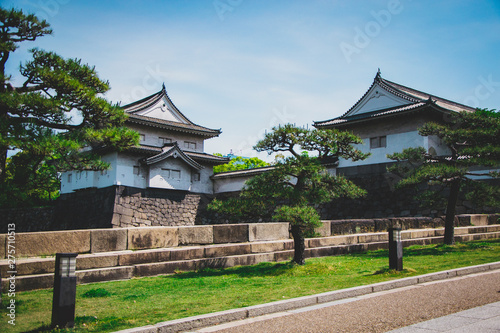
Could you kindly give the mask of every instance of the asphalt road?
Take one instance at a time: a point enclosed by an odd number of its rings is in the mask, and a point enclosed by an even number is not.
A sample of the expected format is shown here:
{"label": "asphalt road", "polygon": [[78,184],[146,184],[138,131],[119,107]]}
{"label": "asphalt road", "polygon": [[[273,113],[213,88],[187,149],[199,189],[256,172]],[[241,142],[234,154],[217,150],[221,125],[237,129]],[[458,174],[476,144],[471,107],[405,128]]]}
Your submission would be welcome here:
{"label": "asphalt road", "polygon": [[433,282],[367,295],[332,305],[315,309],[307,308],[264,316],[202,329],[195,332],[247,333],[287,333],[368,332],[373,333],[384,332],[491,303],[500,301],[500,271],[496,271]]}

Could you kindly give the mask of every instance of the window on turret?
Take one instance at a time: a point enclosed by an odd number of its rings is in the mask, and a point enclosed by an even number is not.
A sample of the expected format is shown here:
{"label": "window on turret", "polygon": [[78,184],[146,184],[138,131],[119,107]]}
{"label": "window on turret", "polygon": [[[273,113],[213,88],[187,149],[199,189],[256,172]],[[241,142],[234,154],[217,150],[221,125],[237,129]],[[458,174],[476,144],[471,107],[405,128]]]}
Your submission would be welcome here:
{"label": "window on turret", "polygon": [[139,134],[140,140],[140,142],[144,142],[145,140],[145,134]]}
{"label": "window on turret", "polygon": [[162,174],[164,178],[171,179],[177,179],[177,180],[181,179],[181,171],[179,170],[162,168]]}
{"label": "window on turret", "polygon": [[162,145],[170,143],[172,143],[172,139],[171,138],[163,137],[159,137],[159,143]]}
{"label": "window on turret", "polygon": [[185,141],[184,143],[184,147],[190,149],[196,149],[196,144],[195,142],[191,142]]}
{"label": "window on turret", "polygon": [[370,138],[370,149],[387,147],[386,146],[386,136],[381,136],[377,137],[374,137]]}
{"label": "window on turret", "polygon": [[193,182],[201,181],[200,180],[200,173],[198,172],[193,172],[191,176],[192,183]]}

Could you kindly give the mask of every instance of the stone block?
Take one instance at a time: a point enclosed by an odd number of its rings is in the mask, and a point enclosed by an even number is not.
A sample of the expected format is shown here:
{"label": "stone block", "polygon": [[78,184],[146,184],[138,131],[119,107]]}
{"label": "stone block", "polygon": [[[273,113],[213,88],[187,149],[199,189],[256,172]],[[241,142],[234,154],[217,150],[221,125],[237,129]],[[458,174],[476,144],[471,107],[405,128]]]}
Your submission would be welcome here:
{"label": "stone block", "polygon": [[132,250],[137,249],[149,249],[158,248],[173,247],[178,246],[178,227],[139,227],[137,228],[128,228],[128,249]]}
{"label": "stone block", "polygon": [[321,226],[315,229],[315,232],[319,234],[322,237],[327,237],[331,236],[331,221],[321,221]]}
{"label": "stone block", "polygon": [[112,229],[98,229],[90,230],[91,252],[93,253],[100,252],[121,251],[127,249],[127,229],[117,228]]}
{"label": "stone block", "polygon": [[187,332],[202,327],[212,326],[224,323],[245,319],[248,311],[244,308],[240,309],[235,309],[213,313],[207,314],[164,322],[159,323],[155,325],[158,333],[164,333]]}
{"label": "stone block", "polygon": [[219,245],[206,246],[205,250],[205,257],[222,257],[234,255],[241,255],[251,253],[251,244],[223,244]]}
{"label": "stone block", "polygon": [[307,296],[269,303],[247,307],[248,317],[255,317],[265,315],[267,314],[280,312],[298,308],[300,308],[317,304],[317,297],[314,295],[310,296]]}
{"label": "stone block", "polygon": [[335,251],[336,252],[334,247],[318,247],[316,248],[311,248],[305,249],[304,255],[306,258],[317,257],[331,256],[335,255]]}
{"label": "stone block", "polygon": [[286,251],[274,252],[274,261],[278,262],[285,261],[289,261],[293,258],[294,254],[294,250],[290,250]]}
{"label": "stone block", "polygon": [[354,219],[352,220],[340,220],[331,222],[331,235],[341,235],[361,233],[374,232],[375,230],[375,224],[374,220],[366,219]]}
{"label": "stone block", "polygon": [[285,239],[289,238],[289,223],[256,223],[254,224],[249,224],[248,227],[249,234],[248,237],[248,241],[265,241]]}
{"label": "stone block", "polygon": [[214,243],[213,238],[213,226],[179,226],[179,245],[202,244],[210,244]]}
{"label": "stone block", "polygon": [[109,281],[131,279],[133,276],[134,270],[134,266],[120,266],[118,267],[105,268],[86,270],[76,271],[77,281],[78,284],[100,282],[105,281]]}
{"label": "stone block", "polygon": [[489,216],[485,214],[465,214],[461,215],[457,215],[456,218],[458,219],[459,225],[483,226],[488,225],[488,222]]}
{"label": "stone block", "polygon": [[364,244],[364,250],[372,251],[377,250],[384,249],[388,249],[388,241],[386,242],[375,242]]}
{"label": "stone block", "polygon": [[318,303],[326,303],[348,298],[351,298],[368,294],[372,292],[372,286],[359,286],[361,287],[356,287],[339,290],[324,293],[316,295],[318,299]]}
{"label": "stone block", "polygon": [[135,266],[135,276],[151,276],[167,274],[172,274],[178,271],[191,271],[196,269],[196,260],[191,260],[189,261],[177,261],[154,263],[140,264]]}
{"label": "stone block", "polygon": [[[53,273],[55,268],[55,258],[37,258],[35,259],[24,259],[16,260],[16,268],[17,276],[26,275]],[[6,273],[11,270],[7,261],[4,261],[0,266],[0,276],[4,277],[11,275]]]}
{"label": "stone block", "polygon": [[374,233],[362,234],[358,235],[358,242],[361,243],[368,243],[377,242],[388,241],[388,234],[389,233],[386,232],[382,233]]}
{"label": "stone block", "polygon": [[102,254],[85,254],[77,256],[76,262],[77,270],[85,270],[97,268],[101,268],[118,266],[118,254],[110,254],[104,253]]}
{"label": "stone block", "polygon": [[391,224],[391,221],[388,219],[374,219],[375,227],[375,232],[380,232],[387,231],[389,227],[390,229]]}
{"label": "stone block", "polygon": [[176,248],[171,250],[170,253],[170,260],[175,261],[183,260],[187,260],[203,258],[204,256],[204,248],[200,247],[188,247],[184,248]]}
{"label": "stone block", "polygon": [[71,231],[59,231],[41,232],[19,233],[16,234],[16,257],[24,257],[48,255],[53,255],[56,253],[85,253],[90,251],[90,230],[73,230]]}
{"label": "stone block", "polygon": [[500,214],[490,214],[488,217],[488,224],[491,225],[500,224]]}
{"label": "stone block", "polygon": [[[40,289],[44,289],[53,288],[54,282],[54,274],[53,273],[49,274],[43,274],[24,276],[16,276],[15,283],[16,281],[16,292]],[[2,279],[2,289],[4,293],[8,291],[8,279]]]}
{"label": "stone block", "polygon": [[154,249],[155,250],[147,250],[130,252],[126,253],[120,253],[118,256],[118,264],[121,266],[128,266],[138,264],[157,262],[170,261],[170,250],[166,250],[162,249],[158,250]]}
{"label": "stone block", "polygon": [[286,248],[285,247],[283,242],[270,241],[266,242],[255,242],[250,244],[252,253],[258,253],[271,252],[282,251]]}
{"label": "stone block", "polygon": [[335,236],[320,238],[309,239],[308,242],[308,247],[312,248],[317,247],[331,246],[349,244],[354,244],[358,242],[358,236],[357,236],[351,235],[353,236]]}
{"label": "stone block", "polygon": [[269,253],[267,254],[252,254],[237,256],[233,256],[225,257],[225,262],[223,267],[245,266],[250,265],[254,265],[263,262],[270,262],[274,261],[274,254]]}
{"label": "stone block", "polygon": [[248,233],[249,228],[249,224],[230,224],[226,225],[213,225],[213,237],[214,237],[213,241],[215,244],[230,243],[248,242],[249,232]]}
{"label": "stone block", "polygon": [[410,231],[410,238],[412,239],[421,238],[432,237],[436,234],[435,233],[434,229],[425,229],[421,230],[414,230]]}
{"label": "stone block", "polygon": [[0,259],[7,258],[6,255],[6,243],[7,235],[5,234],[0,234]]}

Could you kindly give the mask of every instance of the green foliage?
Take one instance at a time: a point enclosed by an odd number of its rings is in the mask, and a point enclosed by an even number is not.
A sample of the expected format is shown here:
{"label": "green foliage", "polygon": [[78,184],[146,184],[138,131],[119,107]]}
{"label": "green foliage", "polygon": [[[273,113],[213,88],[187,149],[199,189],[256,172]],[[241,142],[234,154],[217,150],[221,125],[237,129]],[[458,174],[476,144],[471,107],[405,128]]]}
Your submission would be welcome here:
{"label": "green foliage", "polygon": [[[253,147],[258,151],[266,151],[270,154],[275,153],[288,152],[292,156],[279,159],[270,171],[261,174],[254,177],[247,182],[239,197],[230,199],[226,201],[216,200],[209,204],[208,208],[236,220],[261,218],[265,219],[272,218],[291,223],[291,229],[295,242],[295,252],[294,261],[298,264],[303,264],[304,236],[306,232],[310,235],[314,233],[314,228],[319,222],[319,215],[312,206],[340,197],[349,197],[354,198],[364,195],[365,191],[346,179],[329,174],[323,163],[328,162],[335,162],[340,158],[363,159],[368,156],[351,145],[362,142],[359,138],[349,133],[330,130],[309,130],[289,124],[282,126],[276,127]],[[310,152],[318,155],[310,156]]]}
{"label": "green foliage", "polygon": [[[426,151],[423,147],[405,149],[400,153],[388,154],[388,158],[400,162],[388,169],[404,178],[398,184],[398,186],[408,186],[426,182],[432,185],[438,184],[450,187],[450,192],[447,205],[445,227],[445,243],[453,244],[453,222],[458,195],[462,183],[474,183],[473,176],[485,176],[490,178],[499,178],[500,174],[495,171],[480,171],[482,169],[500,166],[500,117],[495,110],[478,109],[474,112],[461,112],[450,115],[450,120],[442,124],[434,123],[427,123],[418,131],[421,136],[436,136],[449,148],[449,156],[438,156]],[[482,200],[483,204],[500,205],[500,190],[485,183],[480,185],[468,187],[472,190],[467,194],[469,199],[476,203]]]}
{"label": "green foliage", "polygon": [[213,167],[214,173],[218,173],[232,171],[240,170],[251,169],[268,166],[268,163],[256,157],[249,158],[245,158],[240,156],[233,157],[228,163],[221,165]]}
{"label": "green foliage", "polygon": [[111,293],[107,290],[103,288],[98,288],[94,289],[91,289],[86,292],[82,295],[82,297],[89,298],[102,297],[106,297],[111,295]]}
{"label": "green foliage", "polygon": [[[65,59],[55,53],[37,49],[30,50],[33,59],[20,66],[20,73],[25,81],[16,88],[10,83],[11,75],[5,74],[5,65],[11,52],[15,51],[21,42],[32,41],[51,32],[47,21],[40,21],[33,15],[26,15],[20,10],[6,10],[0,7],[0,187],[3,193],[17,193],[16,198],[23,202],[22,197],[42,199],[46,197],[53,198],[53,188],[58,181],[56,176],[57,172],[68,170],[105,170],[109,165],[102,162],[97,154],[89,153],[96,149],[104,148],[120,150],[138,143],[138,134],[122,126],[127,117],[119,105],[113,105],[101,96],[109,90],[109,83],[100,79],[94,67],[84,64],[78,59]],[[20,155],[7,163],[7,154],[8,150],[17,150]],[[21,179],[29,174],[28,179]],[[0,205],[6,206],[4,200]]]}
{"label": "green foliage", "polygon": [[450,122],[442,124],[428,123],[418,130],[421,136],[438,136],[448,147],[451,153],[447,156],[438,156],[430,154],[422,147],[405,149],[400,153],[388,155],[390,159],[401,162],[390,168],[390,171],[403,175],[404,179],[400,182],[400,186],[412,185],[427,181],[434,183],[448,184],[458,179],[465,180],[469,176],[475,176],[480,175],[495,178],[499,176],[497,172],[472,171],[471,167],[496,167],[500,165],[500,118],[495,110],[479,109],[475,112],[462,112],[452,115]]}

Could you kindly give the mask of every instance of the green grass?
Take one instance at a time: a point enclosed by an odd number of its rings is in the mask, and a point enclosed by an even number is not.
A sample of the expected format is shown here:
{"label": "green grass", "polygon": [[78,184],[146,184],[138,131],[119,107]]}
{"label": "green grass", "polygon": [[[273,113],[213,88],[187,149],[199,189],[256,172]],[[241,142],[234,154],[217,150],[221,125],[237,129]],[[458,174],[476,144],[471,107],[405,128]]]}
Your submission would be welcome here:
{"label": "green grass", "polygon": [[[500,257],[500,239],[487,241],[462,243],[454,246],[435,245],[429,246],[415,246],[404,249],[404,271],[398,272],[388,269],[388,252],[384,250],[333,257],[314,258],[306,260],[306,265],[299,266],[288,263],[263,263],[252,266],[236,267],[225,269],[206,269],[196,272],[179,273],[174,275],[134,279],[123,281],[90,284],[77,286],[75,330],[54,330],[54,332],[108,332],[180,318],[313,294],[449,269],[497,261]],[[9,298],[4,293],[2,308],[0,312],[0,332],[44,332],[49,331],[52,301],[52,290],[39,290],[28,292],[17,292],[16,297],[16,327],[7,324],[6,307]]]}

